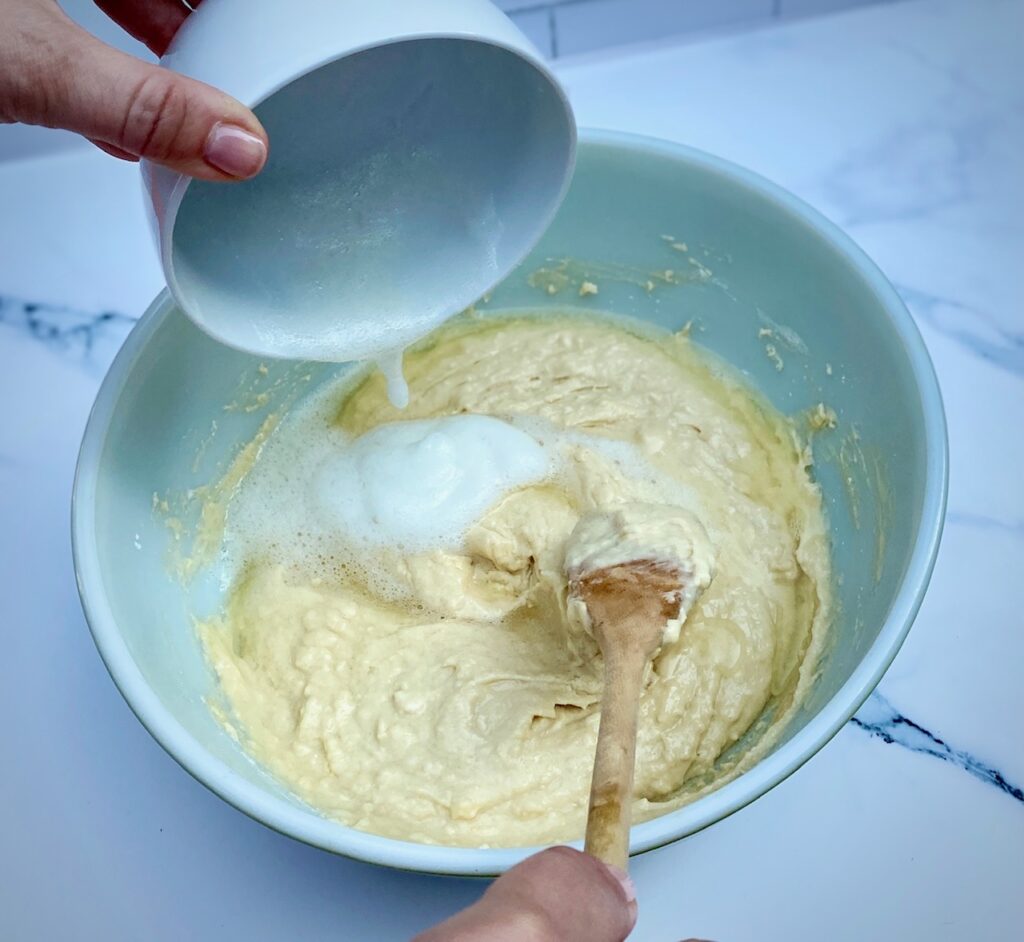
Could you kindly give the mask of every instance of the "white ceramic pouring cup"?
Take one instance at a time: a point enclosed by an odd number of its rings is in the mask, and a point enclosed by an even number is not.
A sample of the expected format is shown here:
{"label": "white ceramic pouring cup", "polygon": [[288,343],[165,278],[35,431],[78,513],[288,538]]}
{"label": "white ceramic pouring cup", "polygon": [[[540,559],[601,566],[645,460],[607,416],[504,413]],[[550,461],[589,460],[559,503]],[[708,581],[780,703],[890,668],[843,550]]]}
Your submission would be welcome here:
{"label": "white ceramic pouring cup", "polygon": [[224,343],[262,355],[335,360],[357,359],[400,348],[479,298],[507,275],[541,237],[567,190],[575,160],[576,126],[566,96],[526,37],[488,0],[207,0],[188,17],[162,61],[167,67],[220,88],[254,109],[270,135],[270,156],[262,174],[250,181],[228,185],[194,180],[146,161],[142,168],[167,284],[179,305],[199,326]]}

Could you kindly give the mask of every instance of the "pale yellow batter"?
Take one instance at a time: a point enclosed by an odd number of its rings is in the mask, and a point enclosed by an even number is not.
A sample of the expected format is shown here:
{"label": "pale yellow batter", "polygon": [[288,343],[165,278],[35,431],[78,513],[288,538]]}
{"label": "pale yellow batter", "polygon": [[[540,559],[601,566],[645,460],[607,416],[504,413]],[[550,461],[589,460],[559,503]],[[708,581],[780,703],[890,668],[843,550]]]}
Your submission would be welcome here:
{"label": "pale yellow batter", "polygon": [[[548,317],[462,322],[439,331],[430,345],[406,356],[411,403],[403,413],[388,405],[382,378],[373,376],[346,392],[331,416],[355,436],[385,422],[471,412],[515,419],[560,456],[556,475],[506,495],[469,529],[459,551],[373,552],[357,568],[342,559],[290,560],[280,546],[251,551],[224,618],[202,626],[202,636],[244,742],[253,755],[313,807],[357,828],[407,840],[471,846],[526,845],[581,837],[598,722],[602,667],[596,643],[566,611],[565,541],[584,512],[638,502],[681,507],[701,521],[714,551],[715,575],[676,638],[668,637],[649,672],[640,710],[635,815],[640,821],[681,805],[739,772],[763,750],[812,677],[827,619],[829,566],[820,495],[808,476],[806,454],[787,421],[713,366],[683,336],[644,337],[604,320]],[[775,720],[754,746],[715,764],[755,723],[768,706]],[[313,418],[301,434],[310,442],[328,434],[326,420]]]}

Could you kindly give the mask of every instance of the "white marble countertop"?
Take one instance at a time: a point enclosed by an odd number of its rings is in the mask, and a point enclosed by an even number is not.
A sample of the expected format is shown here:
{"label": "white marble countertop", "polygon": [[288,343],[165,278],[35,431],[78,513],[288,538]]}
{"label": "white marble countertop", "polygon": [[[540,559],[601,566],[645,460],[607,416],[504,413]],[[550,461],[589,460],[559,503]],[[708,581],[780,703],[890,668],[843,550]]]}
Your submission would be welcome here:
{"label": "white marble countertop", "polygon": [[[1024,712],[1024,473],[1024,175],[1023,3],[1018,0],[917,0],[693,44],[650,48],[559,64],[583,124],[632,130],[688,142],[756,169],[804,197],[848,230],[897,284],[917,318],[937,367],[948,411],[952,459],[949,523],[930,591],[902,653],[857,718],[799,772],[747,809],[687,840],[634,861],[642,911],[634,939],[668,942],[690,935],[729,941],[1018,939],[1024,922],[1024,739],[1019,728]],[[182,771],[137,723],[105,673],[86,629],[74,587],[68,533],[69,496],[78,441],[96,388],[118,344],[161,286],[133,168],[85,149],[0,167],[0,557],[3,561],[0,696],[0,936],[8,940],[401,939],[475,897],[479,884],[391,872],[337,858],[272,833],[221,802]]]}

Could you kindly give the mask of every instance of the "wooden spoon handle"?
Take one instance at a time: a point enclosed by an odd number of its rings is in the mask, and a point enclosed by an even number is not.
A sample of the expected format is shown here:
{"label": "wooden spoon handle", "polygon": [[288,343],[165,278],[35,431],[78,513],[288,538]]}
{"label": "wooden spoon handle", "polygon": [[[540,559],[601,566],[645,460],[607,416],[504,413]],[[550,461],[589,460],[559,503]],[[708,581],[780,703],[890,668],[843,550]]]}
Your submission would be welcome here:
{"label": "wooden spoon handle", "polygon": [[644,670],[648,657],[646,652],[633,648],[613,649],[606,653],[604,661],[604,681],[598,739],[591,788],[585,844],[585,851],[606,863],[627,870],[631,818],[639,699]]}

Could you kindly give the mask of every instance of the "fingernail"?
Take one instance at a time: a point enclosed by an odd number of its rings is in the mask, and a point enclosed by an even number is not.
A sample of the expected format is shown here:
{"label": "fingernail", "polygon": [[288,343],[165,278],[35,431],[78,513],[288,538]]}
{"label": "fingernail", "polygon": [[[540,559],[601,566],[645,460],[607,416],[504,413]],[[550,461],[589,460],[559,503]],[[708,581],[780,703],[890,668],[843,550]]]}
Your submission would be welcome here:
{"label": "fingernail", "polygon": [[250,132],[238,126],[221,122],[215,125],[207,137],[204,152],[204,159],[211,165],[226,174],[243,179],[253,176],[262,168],[267,156],[267,148],[262,140]]}
{"label": "fingernail", "polygon": [[636,890],[635,885],[626,872],[612,865],[604,864],[607,870],[621,886],[627,903],[632,903],[636,901]]}

